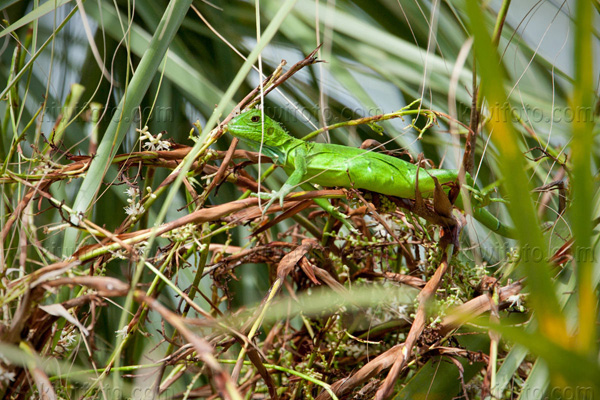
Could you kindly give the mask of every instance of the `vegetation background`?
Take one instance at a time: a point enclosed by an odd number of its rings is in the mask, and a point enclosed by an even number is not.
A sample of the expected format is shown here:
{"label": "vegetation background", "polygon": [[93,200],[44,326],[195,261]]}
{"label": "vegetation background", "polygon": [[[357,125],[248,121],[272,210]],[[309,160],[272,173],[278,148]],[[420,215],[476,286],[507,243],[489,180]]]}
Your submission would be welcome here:
{"label": "vegetation background", "polygon": [[[329,398],[594,398],[599,392],[597,284],[599,279],[596,221],[598,214],[598,128],[599,2],[589,0],[567,1],[292,1],[30,1],[0,0],[0,139],[1,169],[0,314],[0,382],[3,398],[104,398],[158,396],[165,398]],[[318,63],[303,67],[264,99],[264,110],[297,137],[330,125],[405,109],[405,118],[345,126],[315,138],[356,147],[371,138],[415,161],[421,153],[437,168],[460,168],[470,126],[476,133],[473,175],[489,197],[506,199],[488,206],[502,221],[512,221],[517,230],[516,240],[499,237],[468,219],[456,254],[443,245],[439,228],[400,210],[383,220],[366,212],[360,199],[337,203],[345,211],[358,210],[351,220],[362,234],[349,232],[315,209],[290,211],[268,226],[261,225],[255,199],[235,200],[258,188],[256,156],[236,152],[235,162],[252,161],[217,175],[232,139],[217,126],[258,83],[287,59],[284,72],[318,47]],[[278,189],[286,176],[277,170],[260,185]],[[158,238],[148,229],[167,222]]]}

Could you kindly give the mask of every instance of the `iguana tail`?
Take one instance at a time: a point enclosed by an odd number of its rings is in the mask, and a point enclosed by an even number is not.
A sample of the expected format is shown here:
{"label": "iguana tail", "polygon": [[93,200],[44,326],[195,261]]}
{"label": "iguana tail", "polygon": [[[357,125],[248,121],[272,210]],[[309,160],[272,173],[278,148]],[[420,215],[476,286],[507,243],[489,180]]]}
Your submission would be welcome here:
{"label": "iguana tail", "polygon": [[473,209],[473,217],[489,229],[502,236],[514,239],[516,238],[516,232],[514,228],[505,225],[486,209],[484,208],[478,207]]}
{"label": "iguana tail", "polygon": [[[475,219],[492,231],[502,236],[514,239],[516,238],[516,233],[515,229],[504,224],[486,209],[481,206],[472,196],[471,198],[472,214]],[[465,183],[473,188],[477,188],[477,186],[469,173],[466,173],[465,178]],[[462,210],[465,210],[464,204],[462,198],[462,194],[459,195],[455,202],[455,205]]]}

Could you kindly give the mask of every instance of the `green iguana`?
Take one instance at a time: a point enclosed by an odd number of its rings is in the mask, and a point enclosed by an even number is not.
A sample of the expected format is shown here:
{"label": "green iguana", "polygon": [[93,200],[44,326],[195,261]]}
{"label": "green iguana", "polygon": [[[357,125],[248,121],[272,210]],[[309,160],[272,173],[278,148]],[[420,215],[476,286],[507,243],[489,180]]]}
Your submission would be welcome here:
{"label": "green iguana", "polygon": [[[306,142],[291,136],[276,122],[265,115],[259,110],[250,110],[232,119],[227,126],[229,132],[256,151],[260,151],[282,166],[289,177],[280,190],[267,195],[268,201],[265,210],[278,198],[282,206],[284,198],[298,186],[302,186],[308,190],[314,190],[313,186],[306,186],[307,182],[327,187],[340,187],[362,189],[386,195],[409,199],[416,199],[416,188],[423,198],[431,198],[434,194],[435,183],[434,178],[442,185],[458,181],[458,170],[432,169],[418,171],[418,166],[395,157],[371,151],[341,145]],[[473,217],[491,230],[503,236],[514,237],[514,231],[503,224],[487,210],[478,206],[477,201],[473,199]],[[316,203],[337,218],[339,213],[326,199],[315,199]],[[454,204],[458,209],[465,210],[460,193]],[[475,187],[472,177],[466,172],[465,181],[468,186]]]}

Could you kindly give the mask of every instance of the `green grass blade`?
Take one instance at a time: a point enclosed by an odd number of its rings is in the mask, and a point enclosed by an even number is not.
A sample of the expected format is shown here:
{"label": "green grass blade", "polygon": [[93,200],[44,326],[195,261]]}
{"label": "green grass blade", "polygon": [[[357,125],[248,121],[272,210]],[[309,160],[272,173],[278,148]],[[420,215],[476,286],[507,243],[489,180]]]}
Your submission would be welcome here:
{"label": "green grass blade", "polygon": [[[191,64],[185,55],[174,52],[171,45],[166,55],[166,64],[164,72],[165,76],[179,87],[185,94],[186,98],[190,100],[197,108],[205,110],[212,110],[212,105],[220,102],[223,94],[202,72],[198,67]],[[121,40],[123,33],[119,20],[126,19],[123,15],[119,18],[115,9],[108,2],[101,2],[99,7],[94,3],[90,3],[86,9],[88,15],[98,21],[102,21],[105,31],[116,41]],[[129,47],[135,55],[142,57],[146,49],[150,47],[151,35],[137,24],[131,24]]]}
{"label": "green grass blade", "polygon": [[575,241],[574,252],[576,263],[578,286],[578,332],[576,345],[581,354],[597,359],[597,335],[597,297],[595,291],[598,281],[593,279],[593,258],[592,241],[594,213],[594,197],[597,187],[592,174],[592,154],[594,146],[594,103],[595,99],[594,86],[594,47],[592,41],[592,28],[595,15],[591,0],[579,0],[576,5],[575,46],[575,76],[572,107],[575,113],[572,126],[573,136],[571,143],[571,158],[573,163],[572,180],[573,205],[570,209],[573,233]]}
{"label": "green grass blade", "polygon": [[[191,0],[173,0],[167,8],[159,24],[147,50],[141,60],[107,130],[102,138],[95,158],[91,165],[74,202],[73,209],[79,212],[86,212],[99,189],[107,169],[110,164],[131,124],[136,109],[140,104],[164,57],[170,43],[180,26],[191,4]],[[65,232],[63,255],[68,255],[77,236],[77,230],[70,229]]]}
{"label": "green grass blade", "polygon": [[[70,2],[72,0],[49,0],[44,3],[27,14],[0,32],[0,38],[1,38],[10,33],[36,20],[64,5],[65,4]],[[1,10],[4,7],[0,7]]]}
{"label": "green grass blade", "polygon": [[[167,213],[172,206],[174,199],[186,173],[206,145],[209,135],[229,103],[245,79],[260,54],[275,35],[286,17],[294,6],[297,0],[288,0],[279,10],[262,35],[258,44],[248,56],[225,93],[223,97],[204,127],[194,146],[186,157],[179,170],[176,178],[170,186],[163,205],[155,221],[155,227],[163,222]],[[135,274],[130,287],[135,288],[141,277],[148,252],[155,238],[154,230],[152,235],[147,239],[147,251],[137,264]],[[120,320],[120,326],[125,326],[128,315],[128,311],[133,301],[133,290],[131,290],[127,297]],[[116,361],[115,366],[119,366],[120,361],[119,357],[123,339],[119,339],[112,357]]]}
{"label": "green grass blade", "polygon": [[[500,151],[503,161],[498,167],[506,178],[504,185],[510,199],[519,199],[519,201],[511,201],[508,208],[517,230],[523,256],[523,265],[528,277],[528,285],[531,291],[531,300],[539,321],[540,329],[546,336],[566,345],[568,341],[564,317],[556,310],[560,309],[546,260],[548,255],[547,248],[541,233],[539,220],[530,197],[522,194],[530,193],[531,188],[525,173],[525,166],[518,139],[511,124],[511,112],[506,101],[507,97],[504,88],[504,75],[496,50],[492,45],[492,40],[483,23],[485,21],[478,2],[474,0],[469,0],[468,8],[472,31],[475,37],[474,48],[476,53],[481,80],[482,94],[486,97],[490,114],[488,128],[492,136],[492,140]],[[541,254],[540,262],[532,255],[536,253]]]}

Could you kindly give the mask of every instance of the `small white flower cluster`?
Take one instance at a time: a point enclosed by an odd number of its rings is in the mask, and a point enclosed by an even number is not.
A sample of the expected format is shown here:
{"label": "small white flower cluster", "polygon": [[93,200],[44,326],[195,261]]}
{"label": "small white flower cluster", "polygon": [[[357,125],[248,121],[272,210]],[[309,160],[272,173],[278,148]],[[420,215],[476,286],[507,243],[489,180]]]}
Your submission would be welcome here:
{"label": "small white flower cluster", "polygon": [[44,176],[50,173],[54,172],[54,170],[47,160],[46,161],[33,168],[32,173],[38,175],[42,175]]}
{"label": "small white flower cluster", "polygon": [[77,336],[73,330],[62,330],[60,338],[55,349],[55,353],[58,355],[62,355],[72,349],[77,342]]}
{"label": "small white flower cluster", "polygon": [[[139,256],[143,255],[146,250],[148,243],[147,241],[140,241],[140,242],[133,244],[133,249],[132,249],[135,255]],[[123,249],[119,249],[119,250],[112,252],[112,258],[115,259],[127,260],[132,256]]]}
{"label": "small white flower cluster", "polygon": [[366,344],[362,343],[353,343],[351,344],[350,344],[345,347],[346,353],[349,356],[354,358],[358,358],[362,356],[367,354],[368,350],[368,346]]}
{"label": "small white flower cluster", "polygon": [[134,250],[138,256],[139,256],[143,255],[146,251],[148,247],[148,242],[146,241],[141,241],[133,245],[134,249]]}
{"label": "small white flower cluster", "polygon": [[[380,242],[389,241],[393,241],[394,238],[379,221],[367,213],[364,218],[369,227],[373,230],[375,243]],[[405,228],[399,223],[397,218],[392,214],[381,214],[380,216],[381,220],[385,222],[394,232],[400,232]]]}
{"label": "small white flower cluster", "polygon": [[129,187],[125,192],[128,196],[127,202],[130,205],[124,208],[127,215],[131,216],[134,220],[145,212],[145,209],[142,204],[138,200],[139,193],[139,189],[135,187]]}
{"label": "small white flower cluster", "polygon": [[489,272],[487,268],[487,263],[485,262],[482,264],[476,264],[474,269],[470,272],[476,277],[477,281],[479,281],[488,275]]}
{"label": "small white flower cluster", "polygon": [[377,309],[370,309],[369,313],[371,316],[373,324],[379,324],[384,323],[388,321],[401,319],[405,320],[409,320],[411,317],[411,311],[413,310],[413,306],[402,302],[400,299],[397,299],[382,307],[378,307]]}
{"label": "small white flower cluster", "polygon": [[522,302],[523,300],[523,294],[519,293],[519,294],[509,296],[507,299],[507,302],[511,302],[512,303],[508,306],[511,308],[515,308],[514,309],[520,312],[525,312],[526,310]]}
{"label": "small white flower cluster", "polygon": [[169,150],[171,145],[168,141],[162,140],[161,141],[162,133],[160,133],[156,136],[154,136],[148,131],[148,127],[145,125],[143,129],[136,129],[137,132],[140,133],[140,139],[142,142],[147,141],[143,145],[144,148],[150,151],[156,151]]}
{"label": "small white flower cluster", "polygon": [[[4,367],[0,366],[0,387],[4,387],[5,388],[11,382],[15,380],[15,374],[16,373],[7,371]],[[11,365],[5,357],[0,357],[2,358],[2,362],[7,365]]]}
{"label": "small white flower cluster", "polygon": [[126,326],[121,329],[115,331],[115,333],[117,337],[122,339],[126,338],[128,333],[127,332],[128,327]]}
{"label": "small white flower cluster", "polygon": [[463,304],[461,299],[462,295],[458,288],[451,288],[450,291],[446,297],[438,301],[438,307],[436,311],[437,316],[435,319],[431,318],[431,325],[434,327],[441,322],[443,318],[447,315],[448,311],[457,306]]}
{"label": "small white flower cluster", "polygon": [[178,228],[168,232],[164,234],[164,238],[165,237],[172,241],[182,242],[193,236],[197,229],[195,225],[190,223]]}

